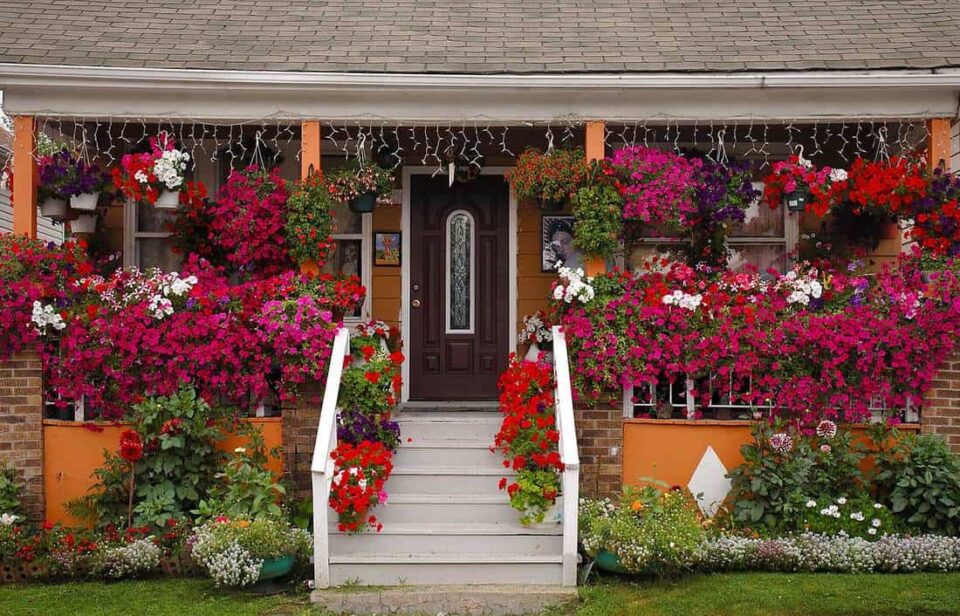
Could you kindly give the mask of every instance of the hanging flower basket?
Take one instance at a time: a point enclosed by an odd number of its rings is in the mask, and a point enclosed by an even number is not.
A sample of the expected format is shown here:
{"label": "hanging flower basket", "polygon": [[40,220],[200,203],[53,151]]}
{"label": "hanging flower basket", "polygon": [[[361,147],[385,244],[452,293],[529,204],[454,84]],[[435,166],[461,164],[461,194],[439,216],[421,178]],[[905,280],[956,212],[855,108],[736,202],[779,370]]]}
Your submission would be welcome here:
{"label": "hanging flower basket", "polygon": [[70,198],[70,208],[74,210],[91,212],[95,210],[99,202],[100,192],[96,191],[72,195]]}
{"label": "hanging flower basket", "polygon": [[47,197],[40,203],[40,212],[42,216],[56,220],[62,220],[66,218],[67,214],[67,203],[64,199],[55,197]]}
{"label": "hanging flower basket", "polygon": [[163,190],[159,195],[154,205],[158,209],[164,209],[171,210],[176,209],[179,205],[179,201],[180,191]]}
{"label": "hanging flower basket", "polygon": [[564,209],[567,204],[568,200],[562,198],[558,199],[554,198],[547,198],[539,197],[537,201],[540,209],[544,211],[559,211]]}
{"label": "hanging flower basket", "polygon": [[784,203],[789,212],[804,212],[811,199],[811,191],[803,189],[798,189],[785,194],[784,199]]}
{"label": "hanging flower basket", "polygon": [[76,234],[80,233],[91,234],[95,231],[97,219],[97,215],[95,214],[82,214],[70,222],[71,231]]}
{"label": "hanging flower basket", "polygon": [[349,209],[353,212],[358,213],[370,213],[374,211],[377,203],[377,192],[369,191],[353,199],[348,202]]}

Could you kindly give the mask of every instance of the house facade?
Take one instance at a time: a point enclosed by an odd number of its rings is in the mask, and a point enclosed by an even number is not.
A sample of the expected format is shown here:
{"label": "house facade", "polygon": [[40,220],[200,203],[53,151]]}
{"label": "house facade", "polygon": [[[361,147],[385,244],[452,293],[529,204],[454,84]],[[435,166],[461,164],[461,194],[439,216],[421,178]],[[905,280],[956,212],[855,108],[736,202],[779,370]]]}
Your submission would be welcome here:
{"label": "house facade", "polygon": [[[362,159],[376,159],[396,174],[392,201],[367,214],[338,211],[332,271],[360,276],[369,293],[362,309],[345,321],[380,319],[400,329],[405,354],[402,400],[410,429],[427,445],[401,453],[410,492],[400,493],[395,522],[407,532],[361,546],[333,533],[325,544],[326,584],[354,578],[394,584],[404,563],[389,554],[408,554],[418,566],[414,579],[471,582],[509,579],[570,584],[569,529],[526,533],[510,525],[482,479],[499,477],[498,462],[483,455],[496,429],[497,380],[517,344],[523,317],[547,306],[558,260],[594,272],[633,265],[676,241],[653,232],[642,236],[616,264],[584,260],[570,246],[569,210],[550,212],[516,198],[505,176],[523,149],[582,148],[586,158],[600,159],[622,146],[642,144],[768,165],[799,151],[840,167],[851,155],[888,156],[919,147],[946,166],[960,164],[960,9],[945,2],[885,3],[847,2],[819,8],[774,0],[753,3],[604,1],[586,4],[567,0],[555,3],[307,2],[136,3],[132,2],[29,2],[0,7],[0,78],[5,110],[15,121],[12,231],[36,236],[43,227],[37,208],[34,172],[37,134],[84,144],[107,166],[148,136],[165,130],[192,154],[192,176],[215,194],[231,169],[253,163],[275,166],[290,180]],[[624,467],[624,447],[647,440],[632,391],[617,402],[576,410],[573,445],[580,461],[580,490],[609,494],[656,462],[645,459]],[[97,237],[127,265],[174,270],[179,266],[162,213],[117,199],[99,213]],[[795,213],[756,209],[727,242],[739,265],[786,270],[801,235],[815,231],[815,222]],[[307,483],[322,409],[285,409],[288,464]],[[931,429],[960,430],[954,380],[944,379],[923,410]],[[878,263],[896,257],[906,241],[898,228],[881,239],[872,255]],[[712,438],[694,443],[671,483],[685,483]],[[437,536],[455,537],[456,552],[445,553]],[[722,458],[736,455],[736,440],[720,447]],[[422,490],[426,482],[439,486],[437,494]]]}

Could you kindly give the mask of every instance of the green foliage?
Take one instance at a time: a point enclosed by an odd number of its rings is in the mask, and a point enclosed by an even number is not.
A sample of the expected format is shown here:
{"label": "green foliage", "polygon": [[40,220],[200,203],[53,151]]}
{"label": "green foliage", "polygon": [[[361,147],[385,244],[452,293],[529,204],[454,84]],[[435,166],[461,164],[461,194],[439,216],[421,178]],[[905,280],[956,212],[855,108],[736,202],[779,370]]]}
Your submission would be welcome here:
{"label": "green foliage", "polygon": [[311,536],[300,529],[291,527],[287,522],[275,519],[255,519],[239,518],[229,520],[209,522],[195,530],[197,537],[203,537],[203,552],[208,553],[220,552],[236,544],[248,551],[255,559],[273,559],[288,556],[307,557],[312,551]]}
{"label": "green foliage", "polygon": [[68,501],[65,505],[67,512],[76,519],[86,524],[101,527],[111,524],[122,526],[126,524],[129,489],[129,467],[116,453],[104,450],[104,464],[93,472],[95,483],[86,495]]}
{"label": "green foliage", "polygon": [[510,501],[513,508],[521,512],[520,522],[525,525],[542,523],[547,512],[556,500],[556,496],[560,489],[560,477],[553,469],[531,469],[525,468],[517,471],[515,484],[519,487],[510,494]]}
{"label": "green foliage", "polygon": [[6,513],[15,515],[19,513],[21,486],[17,481],[15,469],[5,463],[0,464],[0,514]]}
{"label": "green foliage", "polygon": [[386,413],[394,408],[396,401],[395,383],[390,376],[394,370],[393,364],[389,356],[379,350],[378,344],[375,354],[365,363],[356,362],[343,371],[338,402],[341,408],[358,408],[369,414]]}
{"label": "green foliage", "polygon": [[955,535],[960,531],[960,462],[941,437],[934,435],[904,434],[894,430],[892,437],[894,444],[888,449],[882,450],[876,456],[877,473],[875,477],[879,493],[894,513],[900,516],[905,526],[913,532]]}
{"label": "green foliage", "polygon": [[566,202],[587,181],[591,168],[582,149],[556,149],[547,153],[542,153],[533,148],[528,148],[516,159],[514,169],[508,173],[507,179],[511,184],[518,199],[523,200],[535,200],[545,202]]}
{"label": "green foliage", "polygon": [[607,258],[614,256],[620,248],[620,240],[623,233],[623,200],[617,189],[604,183],[580,188],[572,198],[574,218],[574,244],[585,256]]}
{"label": "green foliage", "polygon": [[330,238],[334,228],[334,221],[331,211],[335,204],[328,188],[319,174],[314,174],[299,184],[287,202],[285,227],[289,252],[297,262],[313,261],[322,266],[334,244]]}
{"label": "green foliage", "polygon": [[753,429],[754,442],[745,445],[740,449],[745,462],[727,475],[733,481],[730,497],[733,503],[732,517],[740,525],[763,528],[770,531],[793,531],[805,513],[804,504],[811,499],[819,500],[860,493],[862,489],[863,479],[859,466],[863,453],[852,443],[852,437],[848,431],[840,430],[831,438],[807,437],[794,433],[788,433],[793,446],[787,452],[777,451],[771,444],[771,438],[779,428],[758,422]]}
{"label": "green foliage", "polygon": [[651,486],[646,486],[638,490],[630,489],[625,491],[619,505],[608,500],[583,500],[580,507],[579,524],[580,539],[588,555],[595,557],[602,550],[616,555],[621,565],[631,573],[665,576],[673,576],[691,569],[696,563],[697,551],[703,544],[705,537],[696,505],[688,492],[672,490],[664,493]]}
{"label": "green foliage", "polygon": [[796,527],[801,530],[832,536],[842,532],[851,537],[858,537],[869,540],[876,540],[884,535],[893,533],[897,530],[895,518],[888,508],[876,502],[864,492],[854,497],[839,497],[835,499],[822,498],[818,500],[810,499],[803,503]]}
{"label": "green foliage", "polygon": [[271,472],[264,467],[266,456],[262,437],[256,427],[247,431],[249,443],[248,447],[235,449],[233,458],[227,462],[223,472],[217,474],[218,482],[211,488],[207,499],[201,500],[195,513],[199,515],[199,520],[210,519],[223,515],[230,517],[259,518],[281,518],[283,513],[280,503],[286,492],[285,486],[275,482]]}

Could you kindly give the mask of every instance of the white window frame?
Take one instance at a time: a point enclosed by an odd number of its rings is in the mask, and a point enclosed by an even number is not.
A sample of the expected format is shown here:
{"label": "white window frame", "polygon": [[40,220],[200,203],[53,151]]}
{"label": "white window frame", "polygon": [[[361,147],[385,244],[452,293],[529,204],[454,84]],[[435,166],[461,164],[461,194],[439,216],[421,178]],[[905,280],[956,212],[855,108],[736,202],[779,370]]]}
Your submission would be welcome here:
{"label": "white window frame", "polygon": [[[476,279],[475,275],[476,251],[476,220],[472,213],[462,208],[449,213],[444,224],[445,240],[445,334],[457,334],[470,335],[474,333],[475,323],[475,297]],[[456,215],[463,214],[469,218],[470,224],[470,281],[469,290],[470,296],[469,329],[452,329],[451,324],[451,240],[450,225]]]}
{"label": "white window frame", "polygon": [[139,261],[138,240],[145,239],[168,239],[173,236],[173,232],[140,232],[138,226],[138,202],[131,199],[124,199],[123,266],[128,267],[142,267]]}
{"label": "white window frame", "polygon": [[360,240],[360,270],[358,274],[366,291],[364,302],[361,308],[360,316],[344,315],[344,323],[356,324],[370,320],[372,301],[372,241],[373,213],[363,213],[361,217],[361,229],[359,233],[334,233],[330,235],[334,241],[345,240]]}

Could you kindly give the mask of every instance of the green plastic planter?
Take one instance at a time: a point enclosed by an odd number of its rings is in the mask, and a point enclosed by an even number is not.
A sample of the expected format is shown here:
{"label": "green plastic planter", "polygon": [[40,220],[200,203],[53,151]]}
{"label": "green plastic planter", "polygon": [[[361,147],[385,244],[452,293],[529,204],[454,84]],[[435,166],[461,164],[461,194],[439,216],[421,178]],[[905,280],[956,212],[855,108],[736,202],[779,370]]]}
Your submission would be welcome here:
{"label": "green plastic planter", "polygon": [[604,571],[620,574],[625,574],[629,573],[626,569],[622,567],[616,554],[611,553],[601,549],[594,560],[597,567]]}
{"label": "green plastic planter", "polygon": [[295,560],[293,556],[285,556],[281,558],[263,560],[258,581],[261,582],[278,578],[290,573],[293,567]]}
{"label": "green plastic planter", "polygon": [[351,211],[357,213],[369,213],[373,212],[376,206],[377,198],[377,193],[370,191],[372,192],[367,192],[355,198],[350,200],[348,204]]}

